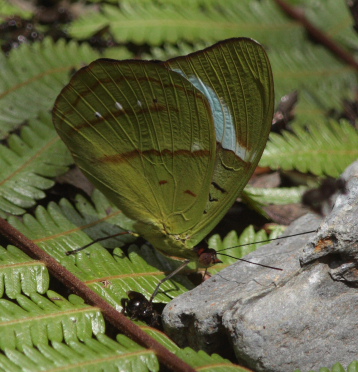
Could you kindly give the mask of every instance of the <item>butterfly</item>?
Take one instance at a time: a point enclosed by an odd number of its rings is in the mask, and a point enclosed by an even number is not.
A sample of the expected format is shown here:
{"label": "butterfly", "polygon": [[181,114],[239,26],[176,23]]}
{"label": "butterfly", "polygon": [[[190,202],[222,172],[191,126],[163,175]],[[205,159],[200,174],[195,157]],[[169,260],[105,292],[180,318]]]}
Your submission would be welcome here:
{"label": "butterfly", "polygon": [[214,254],[204,258],[203,250],[196,247],[218,223],[241,193],[258,163],[264,149],[271,127],[274,104],[273,78],[269,61],[264,49],[258,42],[248,38],[234,38],[222,41],[212,46],[189,55],[162,61],[123,60],[99,59],[78,71],[57,97],[53,110],[53,123],[58,133],[69,149],[76,163],[86,176],[127,216],[135,222],[135,230],[164,255],[181,259],[195,260],[205,267],[215,262]]}

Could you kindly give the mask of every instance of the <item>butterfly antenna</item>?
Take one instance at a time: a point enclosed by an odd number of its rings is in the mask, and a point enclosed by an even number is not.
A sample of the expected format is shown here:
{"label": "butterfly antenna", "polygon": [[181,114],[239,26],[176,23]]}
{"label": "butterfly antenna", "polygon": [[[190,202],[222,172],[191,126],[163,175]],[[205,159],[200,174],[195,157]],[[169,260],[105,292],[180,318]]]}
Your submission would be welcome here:
{"label": "butterfly antenna", "polygon": [[[220,250],[217,251],[217,253],[230,249],[245,246],[262,243],[269,242],[281,239],[286,239],[286,238],[298,236],[313,233],[317,231],[318,230],[310,230],[312,231],[308,231],[300,233],[293,234],[270,239],[260,241],[238,245]],[[220,254],[222,254],[221,252]],[[230,255],[229,257],[231,257]]]}
{"label": "butterfly antenna", "polygon": [[125,231],[127,232],[123,232],[96,239],[89,243],[81,247],[74,250],[68,251],[66,253],[67,256],[71,255],[76,254],[80,251],[81,251],[89,247],[94,244],[111,238],[119,236],[124,235],[130,234],[134,236],[138,236],[139,235],[131,231]]}
{"label": "butterfly antenna", "polygon": [[284,269],[271,266],[258,263],[252,262],[251,261],[240,258],[239,258],[229,255],[221,253],[220,253],[221,255],[232,258],[242,261],[252,264],[267,268],[274,269],[274,270],[283,271],[283,270]]}

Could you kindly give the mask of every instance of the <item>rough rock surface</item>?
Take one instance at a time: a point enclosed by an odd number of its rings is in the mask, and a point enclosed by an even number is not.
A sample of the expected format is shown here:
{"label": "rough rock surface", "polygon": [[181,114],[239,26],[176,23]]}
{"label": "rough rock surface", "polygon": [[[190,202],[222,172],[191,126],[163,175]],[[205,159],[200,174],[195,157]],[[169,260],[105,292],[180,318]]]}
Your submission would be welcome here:
{"label": "rough rock surface", "polygon": [[[339,196],[332,211],[322,224],[317,233],[278,241],[265,246],[245,257],[252,261],[283,268],[282,272],[240,262],[225,269],[198,287],[170,302],[164,310],[163,319],[165,329],[180,346],[189,346],[195,349],[202,349],[210,353],[218,352],[227,356],[233,348],[239,362],[256,371],[288,372],[299,368],[303,372],[313,370],[339,362],[345,367],[358,357],[358,318],[355,311],[358,307],[357,270],[356,266],[358,251],[358,163],[354,163],[342,176],[347,180],[348,193]],[[322,221],[316,216],[309,214],[300,218],[286,231],[286,235],[318,228]]]}

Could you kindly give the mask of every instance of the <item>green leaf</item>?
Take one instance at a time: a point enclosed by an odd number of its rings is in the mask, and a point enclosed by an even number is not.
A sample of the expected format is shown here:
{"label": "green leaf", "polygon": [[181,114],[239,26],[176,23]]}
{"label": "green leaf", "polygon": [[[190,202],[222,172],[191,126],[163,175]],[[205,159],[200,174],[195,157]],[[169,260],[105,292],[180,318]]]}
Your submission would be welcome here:
{"label": "green leaf", "polygon": [[[134,239],[129,235],[102,242],[94,244],[86,250],[71,256],[66,256],[64,252],[79,248],[91,242],[90,236],[94,239],[103,237],[123,231],[119,226],[131,227],[133,222],[110,204],[97,192],[92,201],[95,205],[82,197],[77,197],[76,210],[67,200],[62,200],[59,205],[50,202],[47,210],[42,207],[38,207],[35,212],[35,217],[25,214],[22,221],[15,218],[9,218],[9,222],[51,255],[95,291],[104,297],[116,308],[121,308],[121,299],[127,297],[126,291],[131,290],[141,292],[149,299],[160,279],[162,279],[176,267],[179,263],[171,264],[151,248],[145,245],[141,248],[132,244],[128,250],[128,257],[120,248],[116,248],[110,252],[102,246],[118,247]],[[185,278],[178,276],[173,280],[164,283],[156,301],[167,302],[175,296],[185,291],[185,287],[192,288],[192,284]]]}
{"label": "green leaf", "polygon": [[[128,250],[128,255],[118,247],[134,240],[130,234],[114,238],[95,244],[83,251],[71,256],[66,256],[64,252],[81,247],[96,239],[123,231],[119,226],[130,228],[133,223],[107,201],[100,192],[96,192],[91,202],[81,196],[77,197],[76,208],[63,198],[59,206],[51,202],[47,210],[42,207],[38,207],[35,212],[35,217],[25,214],[22,221],[16,218],[9,218],[9,222],[37,244],[83,281],[117,308],[121,308],[121,298],[127,298],[126,292],[130,290],[143,293],[147,298],[151,296],[158,282],[171,272],[180,264],[176,261],[169,260],[152,248],[144,245],[140,248],[135,245],[131,245]],[[218,250],[222,249],[231,248],[237,245],[268,239],[264,231],[255,233],[252,227],[247,229],[239,238],[235,232],[230,233],[222,242],[219,236],[212,237],[209,242],[210,246]],[[193,287],[192,283],[183,275],[176,275],[173,279],[164,283],[159,294],[155,299],[156,302],[166,302]],[[225,252],[237,257],[241,257],[257,248],[259,244],[233,249]],[[235,259],[222,257],[223,263],[214,266],[210,271],[217,272],[236,261]],[[103,246],[115,249],[107,251]]]}
{"label": "green leaf", "polygon": [[[305,29],[297,21],[290,19],[280,11],[273,0],[267,1],[246,0],[242,1],[229,0],[225,2],[225,8],[215,1],[193,1],[190,7],[185,7],[185,3],[171,3],[150,2],[124,3],[120,8],[110,5],[104,6],[101,12],[87,14],[73,24],[73,34],[77,37],[87,37],[105,25],[109,25],[117,41],[149,42],[152,46],[166,42],[165,49],[152,48],[152,55],[145,58],[165,59],[198,50],[203,47],[203,41],[210,42],[233,36],[248,36],[260,41],[268,51],[275,79],[276,100],[294,90],[299,91],[299,99],[296,109],[296,120],[301,126],[316,122],[317,115],[324,116],[333,108],[339,110],[342,104],[342,98],[354,99],[354,92],[357,85],[357,76],[354,69],[337,59],[329,50],[318,44],[309,43]],[[353,31],[351,17],[343,1],[328,0],[324,2],[303,2],[299,4],[313,23],[319,25],[337,42],[343,42],[353,50],[357,49],[358,40]],[[170,42],[177,44],[184,40],[193,44],[182,49],[168,46]]]}
{"label": "green leaf", "polygon": [[351,25],[352,23],[352,17],[344,1],[329,0],[327,1],[319,1],[311,2],[303,1],[302,3],[305,7],[305,16],[318,28],[347,48],[351,50],[357,48],[358,41],[357,34]]}
{"label": "green leaf", "polygon": [[62,342],[54,341],[50,343],[41,343],[34,347],[24,345],[21,350],[8,347],[3,348],[0,357],[0,371],[27,371],[31,372],[55,370],[78,371],[116,371],[120,370],[129,371],[159,371],[159,364],[154,353],[134,343],[126,337],[120,337],[118,343],[104,334],[98,334],[97,337],[87,338],[81,340],[72,340],[68,342]]}
{"label": "green leaf", "polygon": [[[71,35],[79,40],[89,37],[104,27],[108,25],[117,42],[130,41],[137,43],[149,43],[153,45],[158,45],[165,41],[174,42],[183,39],[190,41],[198,39],[213,42],[223,39],[240,36],[248,36],[258,40],[269,33],[274,37],[284,39],[289,38],[295,30],[288,26],[289,21],[283,18],[273,2],[263,1],[246,1],[226,0],[224,6],[218,2],[212,1],[192,1],[188,7],[185,3],[171,2],[136,2],[122,1],[120,7],[112,5],[103,5],[100,12],[88,13],[71,24],[70,31]],[[294,28],[299,28],[297,24]]]}
{"label": "green leaf", "polygon": [[354,361],[351,363],[350,364],[347,369],[347,372],[358,372],[358,361]]}
{"label": "green leaf", "polygon": [[11,16],[15,14],[20,17],[25,18],[30,17],[32,16],[32,12],[24,6],[21,7],[20,4],[17,4],[13,2],[9,2],[9,0],[0,0],[0,16],[1,14],[0,22],[4,22],[3,18],[7,16]]}
{"label": "green leaf", "polygon": [[332,120],[317,120],[314,125],[310,125],[307,131],[295,125],[294,134],[285,131],[280,135],[271,133],[268,143],[260,162],[260,166],[269,166],[273,169],[280,169],[287,170],[296,169],[304,173],[309,172],[319,176],[329,175],[327,176],[337,177],[342,173],[347,166],[357,159],[358,155],[358,134],[355,128],[347,122],[343,121],[339,123]]}
{"label": "green leaf", "polygon": [[31,259],[18,248],[10,245],[7,249],[0,247],[0,259],[1,263],[0,280],[0,297],[6,296],[11,299],[14,299],[22,293],[29,295],[35,292],[41,293],[45,293],[49,285],[49,277],[48,272],[44,264],[41,262]]}
{"label": "green leaf", "polygon": [[51,178],[66,172],[72,160],[66,147],[59,138],[53,127],[50,116],[47,112],[47,114],[41,114],[38,119],[32,119],[27,126],[22,127],[20,136],[13,134],[8,139],[8,146],[0,145],[0,161],[3,165],[0,169],[0,209],[7,213],[15,215],[24,213],[26,208],[32,207],[36,204],[36,200],[43,198],[45,195],[43,191],[53,186],[54,182]]}
{"label": "green leaf", "polygon": [[82,340],[92,336],[92,333],[96,334],[104,332],[104,320],[99,310],[83,303],[72,303],[53,291],[47,292],[47,298],[37,293],[33,293],[28,297],[20,294],[16,298],[16,303],[5,299],[0,299],[1,319],[0,331],[2,335],[6,335],[6,337],[1,337],[0,344],[0,349],[17,349],[24,352],[24,347],[29,347],[36,346],[50,342],[68,342],[79,339]]}
{"label": "green leaf", "polygon": [[[269,53],[269,57],[271,62],[275,81],[276,98],[279,99],[285,95],[293,91],[298,91],[298,102],[295,108],[296,122],[302,126],[309,125],[314,125],[318,117],[322,121],[326,118],[329,111],[333,109],[341,110],[342,103],[342,99],[354,99],[354,94],[357,83],[357,75],[354,69],[341,62],[329,51],[321,45],[310,44],[303,38],[297,42],[280,49],[273,48]],[[273,39],[268,42],[273,42]]]}
{"label": "green leaf", "polygon": [[[0,371],[36,371],[58,369],[80,371],[86,370],[97,371],[115,371],[119,370],[148,371],[158,371],[159,367],[157,359],[153,352],[140,347],[123,335],[117,335],[117,342],[105,336],[105,323],[99,309],[85,304],[82,298],[71,294],[68,300],[54,291],[47,291],[46,296],[39,294],[35,289],[27,296],[19,293],[11,301],[6,298],[0,299],[0,332],[2,336],[0,340]],[[202,352],[197,353],[188,349],[182,354],[176,345],[169,340],[164,334],[156,330],[145,327],[148,333],[172,351],[194,366],[206,366],[208,370],[219,371],[224,367],[240,371],[240,368],[217,356],[209,356]],[[18,280],[18,268],[20,263],[36,265],[36,261],[32,260],[14,247],[8,247],[9,253],[13,251],[12,259],[7,260],[8,268],[4,265],[0,272],[12,270],[12,275],[6,276],[6,286],[12,288]],[[1,256],[4,257],[6,249],[0,247]],[[42,278],[36,277],[37,281],[41,282]],[[25,280],[30,278],[22,276]]]}
{"label": "green leaf", "polygon": [[231,371],[244,372],[249,372],[250,370],[233,364],[229,361],[216,354],[213,354],[210,356],[203,351],[196,352],[190,348],[186,348],[180,350],[176,353],[180,358],[187,362],[191,365],[198,370],[212,371],[219,372]]}
{"label": "green leaf", "polygon": [[182,41],[178,41],[174,44],[168,43],[167,41],[164,45],[160,46],[153,46],[148,54],[145,54],[141,57],[144,59],[166,60],[172,58],[183,55],[186,55],[205,48],[211,44],[209,42],[197,41],[193,41],[193,43],[186,42]]}
{"label": "green leaf", "polygon": [[50,110],[58,93],[68,80],[73,70],[78,68],[84,63],[89,62],[98,57],[98,54],[90,49],[86,44],[79,46],[74,42],[65,43],[62,39],[56,43],[47,37],[44,41],[31,44],[24,44],[19,48],[10,52],[8,59],[2,52],[0,55],[0,139],[7,137],[9,132],[15,129],[25,120],[36,118],[39,112],[43,111]]}
{"label": "green leaf", "polygon": [[[348,369],[344,369],[344,368],[339,362],[333,365],[332,368],[332,369],[325,367],[320,368],[319,371],[320,372],[357,372],[358,370],[358,361],[354,361],[352,362],[351,362],[347,368]],[[293,372],[300,372],[302,371],[298,369]],[[312,370],[311,370],[310,372],[316,372]]]}
{"label": "green leaf", "polygon": [[247,186],[244,191],[245,196],[242,195],[242,197],[247,203],[247,198],[249,198],[257,203],[266,204],[271,204],[282,205],[294,203],[300,203],[303,194],[308,188],[305,186],[292,187],[284,188],[286,187],[270,188],[259,188]]}
{"label": "green leaf", "polygon": [[[223,262],[215,265],[209,269],[210,273],[215,274],[233,263],[237,262],[237,258],[241,258],[254,251],[261,246],[268,243],[261,243],[259,242],[277,237],[277,235],[282,234],[282,227],[278,227],[268,235],[263,229],[255,233],[254,227],[251,225],[245,229],[239,237],[236,231],[232,231],[226,235],[223,240],[218,234],[216,234],[210,237],[208,243],[210,248],[214,248],[218,253],[218,258]],[[220,255],[220,250],[227,254],[234,257],[229,257]]]}
{"label": "green leaf", "polygon": [[333,365],[332,370],[332,372],[345,372],[345,370],[343,366],[339,363],[335,363],[337,364]]}

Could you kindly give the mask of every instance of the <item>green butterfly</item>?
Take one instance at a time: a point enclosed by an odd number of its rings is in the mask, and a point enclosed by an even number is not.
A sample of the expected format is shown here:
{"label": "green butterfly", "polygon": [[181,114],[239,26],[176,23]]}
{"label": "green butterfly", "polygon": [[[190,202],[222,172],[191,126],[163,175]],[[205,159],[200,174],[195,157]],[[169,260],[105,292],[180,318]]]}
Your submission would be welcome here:
{"label": "green butterfly", "polygon": [[201,51],[163,62],[153,61],[99,59],[78,71],[57,98],[53,111],[53,121],[58,133],[70,150],[76,163],[88,178],[126,215],[135,221],[135,229],[158,250],[167,256],[200,261],[204,266],[214,262],[214,258],[206,262],[200,258],[196,246],[218,223],[242,191],[256,167],[264,149],[270,131],[274,104],[273,78],[268,58],[262,46],[253,40],[246,38],[236,38],[223,41]]}

